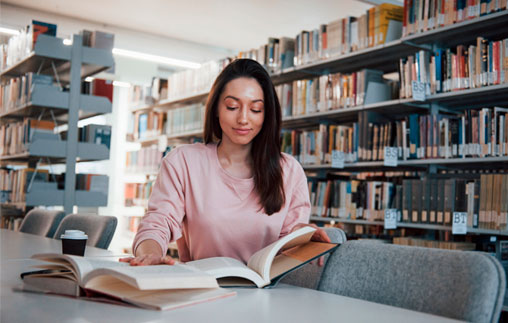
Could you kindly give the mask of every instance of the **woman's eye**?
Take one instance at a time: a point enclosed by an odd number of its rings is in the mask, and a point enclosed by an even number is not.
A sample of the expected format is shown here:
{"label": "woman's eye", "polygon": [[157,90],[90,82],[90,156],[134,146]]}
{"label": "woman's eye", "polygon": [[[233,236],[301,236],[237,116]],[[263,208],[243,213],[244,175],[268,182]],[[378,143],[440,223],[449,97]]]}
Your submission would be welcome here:
{"label": "woman's eye", "polygon": [[231,107],[227,106],[226,108],[231,111],[235,110],[237,108],[235,107]]}
{"label": "woman's eye", "polygon": [[255,113],[260,113],[263,111],[259,110],[256,110],[252,109],[251,111]]}

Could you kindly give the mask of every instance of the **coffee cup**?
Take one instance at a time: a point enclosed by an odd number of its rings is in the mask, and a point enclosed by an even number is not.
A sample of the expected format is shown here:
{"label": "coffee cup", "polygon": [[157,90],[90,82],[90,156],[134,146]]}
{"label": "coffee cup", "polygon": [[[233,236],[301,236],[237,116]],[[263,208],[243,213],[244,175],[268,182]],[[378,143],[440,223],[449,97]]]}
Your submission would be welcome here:
{"label": "coffee cup", "polygon": [[77,230],[66,230],[64,234],[61,235],[62,245],[62,253],[67,254],[80,256],[84,256],[86,244],[88,237],[83,231]]}

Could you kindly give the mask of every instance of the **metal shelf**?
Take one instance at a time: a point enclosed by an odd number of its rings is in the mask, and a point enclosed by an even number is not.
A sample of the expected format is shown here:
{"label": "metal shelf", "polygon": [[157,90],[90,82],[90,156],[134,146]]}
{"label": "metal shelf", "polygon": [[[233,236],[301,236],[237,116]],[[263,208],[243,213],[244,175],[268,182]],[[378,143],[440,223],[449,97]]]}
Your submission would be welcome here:
{"label": "metal shelf", "polygon": [[[325,217],[311,216],[310,221],[329,222],[327,223],[336,222],[351,224],[374,225],[384,226],[384,221],[371,221],[359,219],[349,219],[330,217]],[[442,225],[436,224],[414,223],[397,223],[397,228],[412,228],[430,230],[451,231],[453,227]],[[491,235],[508,236],[508,231],[504,230],[497,230],[477,228],[468,228],[466,233],[484,234]]]}
{"label": "metal shelf", "polygon": [[[50,162],[57,163],[65,162],[66,154],[66,141],[49,140],[43,139],[37,139],[28,145],[27,152],[13,155],[0,156],[0,162],[27,162],[31,160],[42,158],[48,158]],[[109,150],[106,145],[84,142],[78,142],[78,161],[82,162],[87,161],[95,161],[109,159]]]}
{"label": "metal shelf", "polygon": [[[69,92],[61,91],[58,87],[49,85],[39,84],[35,84],[31,97],[31,101],[23,105],[6,111],[0,114],[1,122],[8,122],[12,119],[19,119],[27,117],[38,118],[44,110],[41,120],[52,120],[51,114],[46,111],[51,110],[58,120],[66,120],[66,115],[68,114]],[[110,113],[112,110],[112,105],[108,98],[104,97],[80,94],[80,102],[79,119],[89,118],[96,115]]]}
{"label": "metal shelf", "polygon": [[480,35],[487,38],[506,37],[507,32],[506,27],[508,23],[508,10],[504,10],[499,12],[490,14],[461,22],[405,37],[401,39],[404,42],[410,42],[416,44],[424,44],[433,43],[439,45],[445,45],[449,47],[476,41],[476,37]]}
{"label": "metal shelf", "polygon": [[[33,52],[29,55],[4,71],[0,72],[1,79],[16,77],[29,72],[36,72],[42,65],[41,73],[51,75],[55,74],[50,63],[54,63],[58,74],[61,81],[70,82],[70,63],[72,46],[67,46],[63,44],[63,39],[42,34],[39,35]],[[96,74],[109,68],[114,65],[112,52],[107,50],[87,47],[82,47],[82,58],[81,77],[84,78],[91,75]]]}
{"label": "metal shelf", "polygon": [[[494,163],[499,164],[499,167],[508,168],[508,156],[504,156],[502,157],[471,157],[465,158],[433,159],[398,160],[398,167],[386,167],[386,169],[397,169],[404,166],[416,166],[414,167],[432,165],[455,166],[464,166],[469,167],[473,164],[480,165],[484,165],[489,168]],[[344,169],[367,168],[380,168],[385,167],[383,161],[364,161],[366,162],[346,163],[345,162]],[[307,165],[303,164],[302,167],[306,170],[341,170],[338,168],[333,168],[331,164],[315,165]]]}
{"label": "metal shelf", "polygon": [[[60,190],[56,188],[56,183],[52,182],[41,183],[35,182],[32,186],[31,191],[26,193],[26,199],[25,206],[47,206],[64,205],[64,190]],[[75,206],[92,207],[107,206],[107,194],[97,191],[89,191],[75,190]]]}
{"label": "metal shelf", "polygon": [[209,95],[209,91],[205,91],[207,92],[202,92],[187,96],[179,98],[174,98],[170,99],[162,100],[154,104],[145,106],[139,106],[132,109],[131,110],[133,113],[141,111],[158,110],[168,110],[168,109],[178,105],[186,104],[200,101],[204,99]]}
{"label": "metal shelf", "polygon": [[203,135],[203,130],[201,129],[197,130],[195,130],[179,133],[167,135],[167,139],[181,139],[195,137],[202,137]]}
{"label": "metal shelf", "polygon": [[506,25],[508,25],[508,10],[502,11],[459,23],[408,36],[385,44],[361,50],[299,66],[288,68],[279,73],[272,74],[272,79],[275,84],[279,84],[320,75],[339,72],[345,73],[352,72],[365,68],[378,69],[387,72],[392,72],[397,70],[398,59],[408,56],[421,49],[424,44],[435,44],[441,47],[453,47],[460,44],[466,44],[475,41],[477,36],[481,35],[487,38],[507,37]]}
{"label": "metal shelf", "polygon": [[501,102],[508,102],[508,83],[503,84],[486,86],[479,88],[467,89],[437,94],[427,97],[427,102],[436,102],[448,108],[455,108],[464,109],[465,107],[470,108],[483,107],[498,104]]}

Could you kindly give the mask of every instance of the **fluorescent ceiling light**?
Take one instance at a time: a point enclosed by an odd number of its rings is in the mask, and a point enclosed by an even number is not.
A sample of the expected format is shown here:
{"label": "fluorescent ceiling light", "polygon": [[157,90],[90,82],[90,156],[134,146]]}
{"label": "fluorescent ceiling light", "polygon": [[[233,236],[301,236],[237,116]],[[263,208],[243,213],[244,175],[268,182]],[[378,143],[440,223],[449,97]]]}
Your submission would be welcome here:
{"label": "fluorescent ceiling light", "polygon": [[94,77],[91,77],[89,76],[85,78],[85,82],[92,82],[94,79]]}
{"label": "fluorescent ceiling light", "polygon": [[113,85],[116,86],[121,87],[125,87],[129,88],[131,85],[131,84],[127,82],[117,81],[113,81]]}
{"label": "fluorescent ceiling light", "polygon": [[117,48],[113,48],[113,54],[126,57],[154,62],[163,64],[176,66],[195,69],[200,68],[202,64],[177,59],[160,56],[148,54],[127,50]]}
{"label": "fluorescent ceiling light", "polygon": [[12,35],[19,35],[20,32],[17,30],[9,28],[1,27],[0,28],[0,33]]}

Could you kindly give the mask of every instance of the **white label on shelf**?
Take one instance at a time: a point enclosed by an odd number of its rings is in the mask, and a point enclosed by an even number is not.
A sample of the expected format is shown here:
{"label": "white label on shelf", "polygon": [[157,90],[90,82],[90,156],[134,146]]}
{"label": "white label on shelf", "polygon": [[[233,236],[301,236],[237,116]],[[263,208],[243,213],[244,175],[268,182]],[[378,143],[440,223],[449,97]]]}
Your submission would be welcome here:
{"label": "white label on shelf", "polygon": [[365,210],[361,207],[357,209],[357,218],[362,219],[363,217],[364,211]]}
{"label": "white label on shelf", "polygon": [[398,156],[398,151],[397,147],[384,147],[384,166],[388,166],[395,167],[397,166]]}
{"label": "white label on shelf", "polygon": [[397,227],[397,209],[385,209],[384,214],[384,228],[387,229],[396,229]]}
{"label": "white label on shelf", "polygon": [[342,169],[344,168],[345,156],[344,152],[335,150],[332,150],[332,168],[338,168]]}
{"label": "white label on shelf", "polygon": [[497,237],[495,236],[491,236],[490,238],[490,242],[496,242],[497,241]]}
{"label": "white label on shelf", "polygon": [[412,89],[413,99],[419,101],[425,101],[426,98],[425,97],[426,88],[425,83],[416,81],[412,81]]}
{"label": "white label on shelf", "polygon": [[444,14],[438,14],[438,23],[439,25],[443,25],[444,23]]}
{"label": "white label on shelf", "polygon": [[429,18],[428,21],[428,29],[434,29],[434,18],[432,17],[433,18]]}
{"label": "white label on shelf", "polygon": [[452,227],[452,234],[466,234],[467,232],[467,212],[454,212],[453,214]]}

